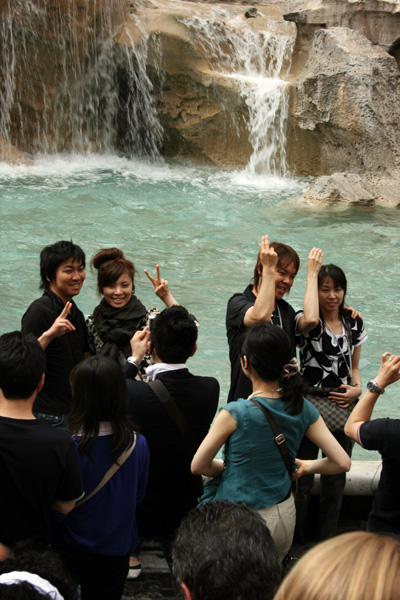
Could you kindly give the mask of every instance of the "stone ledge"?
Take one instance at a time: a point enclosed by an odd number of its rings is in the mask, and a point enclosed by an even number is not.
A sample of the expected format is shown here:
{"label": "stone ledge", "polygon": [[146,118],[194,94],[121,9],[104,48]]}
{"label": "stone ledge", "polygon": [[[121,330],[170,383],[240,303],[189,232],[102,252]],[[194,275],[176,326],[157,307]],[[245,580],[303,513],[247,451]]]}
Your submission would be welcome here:
{"label": "stone ledge", "polygon": [[[347,475],[346,479],[345,496],[371,496],[375,494],[380,478],[382,462],[380,461],[353,461],[350,472]],[[320,494],[320,477],[318,474],[315,478],[314,485],[311,493],[315,495]]]}

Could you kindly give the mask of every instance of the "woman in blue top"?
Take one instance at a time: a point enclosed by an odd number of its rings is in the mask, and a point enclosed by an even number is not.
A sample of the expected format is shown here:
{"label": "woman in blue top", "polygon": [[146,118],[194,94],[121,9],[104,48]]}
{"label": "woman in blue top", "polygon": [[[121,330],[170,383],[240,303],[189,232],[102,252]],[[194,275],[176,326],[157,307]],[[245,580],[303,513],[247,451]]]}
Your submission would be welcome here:
{"label": "woman in blue top", "polygon": [[72,409],[68,419],[68,427],[76,443],[86,497],[94,490],[112,465],[118,463],[122,453],[133,448],[130,454],[104,486],[85,502],[85,497],[64,520],[61,527],[61,543],[74,571],[80,576],[82,600],[120,600],[128,571],[130,549],[138,545],[138,538],[135,513],[137,505],[144,496],[147,484],[149,452],[145,438],[137,433],[128,416],[128,395],[125,379],[120,366],[110,358],[96,355],[77,365],[72,372],[71,381],[73,398]]}
{"label": "woman in blue top", "polygon": [[[284,558],[292,542],[295,523],[295,507],[291,492],[291,478],[275,441],[275,437],[262,411],[252,401],[253,397],[269,411],[276,423],[280,433],[284,435],[292,464],[293,475],[297,478],[307,473],[336,473],[350,470],[350,459],[329,431],[315,408],[303,396],[303,383],[292,360],[291,343],[286,333],[275,325],[265,324],[248,329],[242,337],[239,348],[242,370],[251,381],[253,392],[248,399],[240,399],[223,407],[209,433],[201,444],[192,461],[192,472],[220,478],[215,500],[225,499],[238,502],[242,501],[251,507],[259,510],[266,521],[278,549],[280,560]],[[326,457],[318,460],[300,461],[294,458],[304,434],[325,451]],[[215,459],[216,454],[224,443],[224,460]]]}

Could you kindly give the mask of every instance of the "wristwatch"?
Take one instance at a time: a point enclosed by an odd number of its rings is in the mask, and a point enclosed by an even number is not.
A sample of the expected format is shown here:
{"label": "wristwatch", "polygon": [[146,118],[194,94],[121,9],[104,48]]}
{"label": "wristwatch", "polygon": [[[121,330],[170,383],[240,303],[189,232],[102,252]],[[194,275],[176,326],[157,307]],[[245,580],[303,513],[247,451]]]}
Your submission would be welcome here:
{"label": "wristwatch", "polygon": [[367,389],[372,392],[380,394],[384,394],[384,389],[379,388],[375,380],[369,380],[367,384]]}
{"label": "wristwatch", "polygon": [[135,357],[131,356],[127,358],[127,362],[131,363],[132,364],[139,370],[141,366],[141,362]]}

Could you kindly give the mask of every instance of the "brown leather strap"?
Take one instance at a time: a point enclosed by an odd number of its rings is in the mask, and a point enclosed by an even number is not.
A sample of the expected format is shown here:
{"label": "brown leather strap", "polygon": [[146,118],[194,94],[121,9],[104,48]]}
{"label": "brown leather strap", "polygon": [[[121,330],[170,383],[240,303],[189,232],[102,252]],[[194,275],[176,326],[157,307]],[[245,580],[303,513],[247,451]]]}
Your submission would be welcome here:
{"label": "brown leather strap", "polygon": [[113,463],[97,486],[87,495],[81,500],[76,503],[76,507],[80,506],[87,501],[93,497],[110,479],[117,471],[127,459],[130,455],[135,447],[136,443],[136,434],[134,431],[134,437],[132,445],[128,448],[124,450],[117,460],[117,463]]}
{"label": "brown leather strap", "polygon": [[178,405],[176,403],[166,387],[159,379],[155,379],[147,384],[149,385],[157,396],[166,412],[172,423],[180,433],[192,454],[194,455],[198,447],[198,443],[196,440],[192,430],[188,424]]}
{"label": "brown leather strap", "polygon": [[275,437],[275,441],[281,454],[289,475],[291,482],[293,475],[293,468],[288,449],[286,445],[284,435],[280,433],[276,423],[269,411],[260,403],[257,400],[251,399],[252,402],[257,405],[264,414],[268,422]]}

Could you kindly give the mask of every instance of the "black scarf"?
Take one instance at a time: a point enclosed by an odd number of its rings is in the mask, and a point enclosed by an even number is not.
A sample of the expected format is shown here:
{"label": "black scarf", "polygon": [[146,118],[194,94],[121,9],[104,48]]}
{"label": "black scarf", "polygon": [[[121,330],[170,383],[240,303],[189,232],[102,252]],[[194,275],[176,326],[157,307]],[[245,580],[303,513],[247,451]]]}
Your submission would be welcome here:
{"label": "black scarf", "polygon": [[142,326],[142,322],[145,318],[147,314],[146,308],[133,294],[130,300],[123,308],[115,308],[110,306],[104,298],[95,309],[93,315],[95,328],[104,345],[100,350],[100,354],[108,356],[119,363],[121,362],[119,356],[121,352],[125,358],[131,356],[130,340],[136,331]]}

